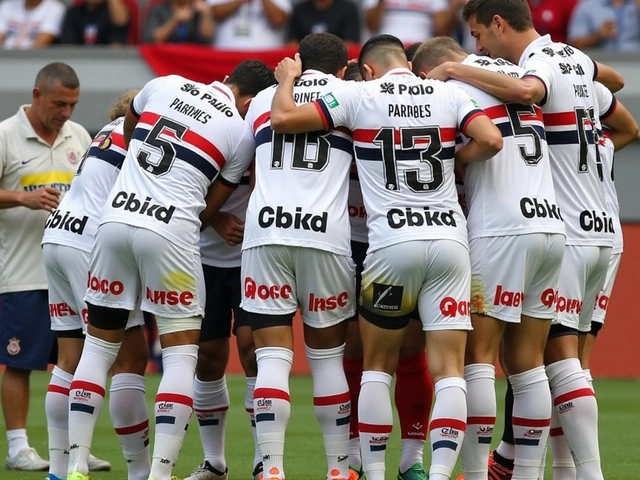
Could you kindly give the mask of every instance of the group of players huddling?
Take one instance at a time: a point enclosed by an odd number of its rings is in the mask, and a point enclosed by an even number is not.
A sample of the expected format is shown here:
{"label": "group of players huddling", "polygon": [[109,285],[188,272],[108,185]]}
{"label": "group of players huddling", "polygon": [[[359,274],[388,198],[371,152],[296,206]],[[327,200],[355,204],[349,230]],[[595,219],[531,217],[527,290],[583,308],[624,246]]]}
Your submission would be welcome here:
{"label": "group of players huddling", "polygon": [[[53,372],[46,401],[49,429],[50,479],[86,480],[94,428],[103,404],[108,372],[113,371],[109,409],[127,462],[129,480],[170,480],[193,410],[198,419],[206,460],[189,479],[227,479],[223,427],[229,398],[224,377],[232,320],[247,381],[245,405],[254,429],[254,479],[284,480],[284,435],[290,415],[289,376],[293,359],[293,318],[298,309],[304,323],[305,351],[313,378],[314,411],[321,426],[327,461],[327,480],[385,480],[385,451],[393,426],[390,392],[392,376],[413,372],[413,382],[397,400],[402,430],[401,480],[448,480],[461,453],[465,479],[540,479],[548,438],[554,458],[554,479],[602,480],[598,447],[597,404],[588,373],[588,357],[603,319],[623,247],[612,171],[614,151],[637,139],[637,123],[611,93],[623,87],[619,74],[575,49],[535,32],[526,0],[470,0],[463,11],[482,56],[468,53],[447,36],[421,43],[409,63],[402,42],[390,35],[377,35],[363,46],[355,68],[342,41],[331,34],[311,34],[302,41],[295,58],[284,58],[274,73],[259,61],[243,61],[225,81],[206,85],[175,75],[157,78],[119,100],[120,110],[95,138],[80,165],[69,192],[48,219],[43,242],[51,304],[68,306],[50,310],[63,355]],[[163,372],[155,403],[155,439],[150,457],[143,374],[146,360],[141,311],[155,315],[162,348]],[[496,452],[489,451],[496,414],[494,361],[499,355],[509,380],[508,431]],[[455,174],[464,179],[467,213],[459,203]],[[422,456],[427,434],[431,445],[431,464],[425,472]],[[431,413],[431,380],[436,395]]]}

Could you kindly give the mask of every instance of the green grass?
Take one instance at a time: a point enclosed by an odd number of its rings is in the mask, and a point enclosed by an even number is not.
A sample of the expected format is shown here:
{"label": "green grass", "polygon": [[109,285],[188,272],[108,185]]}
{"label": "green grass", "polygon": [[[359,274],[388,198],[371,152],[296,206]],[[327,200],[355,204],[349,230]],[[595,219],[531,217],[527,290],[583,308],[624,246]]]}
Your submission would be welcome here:
{"label": "green grass", "polygon": [[[640,381],[599,380],[595,384],[600,407],[600,441],[604,475],[607,480],[631,480],[640,478]],[[294,480],[323,480],[325,471],[325,462],[320,432],[313,413],[311,380],[307,377],[293,377],[291,381],[292,415],[287,434],[286,461],[287,478]],[[242,377],[230,376],[228,381],[232,404],[227,419],[227,459],[232,478],[250,480],[253,440],[243,406],[244,382]],[[111,472],[94,474],[94,480],[126,480],[126,466],[122,458],[118,441],[110,425],[107,409],[102,414],[95,434],[93,453],[112,462],[114,468]],[[49,377],[46,373],[33,373],[28,432],[31,444],[45,457],[47,452],[47,436],[44,409],[44,396]],[[174,472],[178,476],[187,476],[202,459],[202,455],[196,423],[194,418]],[[399,457],[399,438],[392,435],[387,455],[387,479],[394,479]],[[44,480],[45,473],[0,472],[0,480]],[[149,375],[147,385],[150,412],[152,412],[152,402],[159,380],[159,375]],[[502,399],[505,386],[504,382],[498,382],[498,398]],[[0,452],[6,452],[6,438],[0,435]],[[500,418],[495,432],[501,432],[502,428]],[[548,467],[547,478],[553,478]],[[424,463],[429,463],[427,451]]]}

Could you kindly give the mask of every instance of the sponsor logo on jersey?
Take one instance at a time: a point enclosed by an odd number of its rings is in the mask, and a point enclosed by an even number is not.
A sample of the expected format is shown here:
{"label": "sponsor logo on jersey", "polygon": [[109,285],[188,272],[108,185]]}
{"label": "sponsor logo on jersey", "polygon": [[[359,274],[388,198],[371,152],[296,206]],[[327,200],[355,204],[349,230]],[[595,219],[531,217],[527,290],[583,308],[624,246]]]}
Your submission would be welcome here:
{"label": "sponsor logo on jersey", "polygon": [[90,290],[104,294],[110,294],[116,296],[122,294],[124,290],[124,286],[122,282],[117,280],[111,281],[105,279],[101,279],[95,276],[89,270],[88,275],[88,279],[87,286]]}
{"label": "sponsor logo on jersey", "polygon": [[279,298],[287,299],[291,298],[292,288],[289,284],[279,285],[267,285],[259,284],[251,277],[246,277],[244,281],[244,294],[246,298],[255,299],[257,298],[262,300],[273,299],[281,299]]}
{"label": "sponsor logo on jersey", "polygon": [[323,96],[322,99],[328,108],[334,108],[340,105],[338,101],[334,96],[334,95],[330,93]]}
{"label": "sponsor logo on jersey", "polygon": [[82,235],[89,217],[85,215],[81,218],[78,218],[71,215],[71,212],[67,211],[63,214],[58,210],[54,210],[48,217],[45,224],[45,228],[64,230],[75,234]]}
{"label": "sponsor logo on jersey", "polygon": [[563,221],[560,209],[556,204],[550,203],[545,199],[541,202],[534,198],[524,197],[520,200],[520,206],[521,212],[524,217],[529,219],[537,217],[538,218],[554,218],[558,220]]}
{"label": "sponsor logo on jersey", "polygon": [[450,317],[452,318],[458,316],[468,316],[470,312],[470,302],[462,300],[457,300],[449,296],[442,299],[439,306],[441,313],[446,317]]}
{"label": "sponsor logo on jersey", "polygon": [[496,289],[494,300],[494,305],[496,306],[519,307],[523,303],[525,296],[524,292],[515,292],[509,291],[504,289],[502,285],[498,285]]}
{"label": "sponsor logo on jersey", "polygon": [[613,219],[607,216],[606,212],[602,212],[602,215],[598,215],[596,211],[585,211],[580,212],[579,221],[581,229],[587,232],[597,232],[614,233],[613,223]]}
{"label": "sponsor logo on jersey", "polygon": [[308,307],[309,311],[314,312],[332,311],[337,309],[346,307],[348,304],[348,300],[349,296],[347,292],[342,292],[338,294],[326,297],[319,297],[312,293],[309,294],[309,300]]}
{"label": "sponsor logo on jersey", "polygon": [[175,206],[165,207],[159,204],[153,203],[152,198],[148,196],[142,201],[137,198],[135,193],[129,193],[124,191],[120,191],[115,196],[112,202],[112,207],[118,209],[122,209],[129,212],[151,217],[168,225],[176,208]]}
{"label": "sponsor logo on jersey", "polygon": [[275,210],[272,207],[266,206],[260,210],[258,218],[258,224],[263,228],[267,228],[274,226],[277,228],[287,229],[292,228],[298,230],[302,230],[311,231],[319,233],[326,233],[328,214],[326,211],[319,215],[315,215],[311,213],[304,213],[301,207],[297,207],[294,213],[286,212],[282,206],[277,206]]}
{"label": "sponsor logo on jersey", "polygon": [[185,291],[179,292],[174,290],[166,291],[153,290],[147,287],[146,287],[145,299],[157,305],[167,305],[171,306],[182,305],[188,306],[192,305],[194,297],[193,293],[189,291]]}
{"label": "sponsor logo on jersey", "polygon": [[375,309],[387,311],[400,311],[403,297],[404,287],[395,285],[381,284],[373,282],[373,292],[372,305]]}
{"label": "sponsor logo on jersey", "polygon": [[441,226],[447,226],[456,227],[455,210],[443,211],[433,211],[428,207],[424,207],[421,211],[407,206],[404,210],[396,208],[389,210],[386,215],[390,228],[395,229],[406,227]]}
{"label": "sponsor logo on jersey", "polygon": [[49,307],[50,317],[61,317],[74,316],[78,314],[65,302],[61,302],[59,303],[50,303]]}

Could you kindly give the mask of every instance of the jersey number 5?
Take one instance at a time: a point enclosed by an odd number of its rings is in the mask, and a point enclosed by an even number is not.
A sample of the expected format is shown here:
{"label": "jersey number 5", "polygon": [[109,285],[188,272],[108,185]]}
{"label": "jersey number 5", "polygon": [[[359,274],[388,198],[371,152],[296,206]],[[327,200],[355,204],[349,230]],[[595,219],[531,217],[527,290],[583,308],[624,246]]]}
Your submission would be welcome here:
{"label": "jersey number 5", "polygon": [[160,117],[146,137],[143,146],[148,146],[155,147],[159,152],[159,161],[155,162],[150,161],[151,153],[143,148],[140,149],[137,156],[137,160],[140,166],[146,171],[155,176],[161,176],[167,173],[173,165],[177,153],[175,147],[171,141],[160,137],[163,133],[167,136],[174,137],[179,140],[184,136],[188,129],[188,127],[165,117]]}

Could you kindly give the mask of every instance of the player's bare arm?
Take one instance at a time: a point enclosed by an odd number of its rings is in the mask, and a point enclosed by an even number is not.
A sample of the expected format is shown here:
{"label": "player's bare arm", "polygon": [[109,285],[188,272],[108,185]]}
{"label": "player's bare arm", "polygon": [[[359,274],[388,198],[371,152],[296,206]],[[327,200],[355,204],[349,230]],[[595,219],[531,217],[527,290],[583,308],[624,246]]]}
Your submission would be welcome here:
{"label": "player's bare arm", "polygon": [[211,225],[216,231],[229,245],[233,246],[242,242],[244,233],[244,221],[232,213],[226,212],[220,212],[211,220]]}
{"label": "player's bare arm", "polygon": [[503,100],[524,104],[535,104],[543,101],[546,95],[545,85],[539,80],[533,77],[516,78],[487,70],[483,70],[456,62],[445,62],[431,71],[426,77],[445,81],[451,78],[470,84]]}
{"label": "player's bare arm", "polygon": [[201,231],[209,225],[218,213],[220,209],[227,201],[235,189],[236,188],[219,177],[218,177],[209,188],[205,201],[206,201],[206,207],[200,214],[200,219],[202,223],[201,227]]}
{"label": "player's bare arm", "polygon": [[609,90],[615,93],[623,88],[625,84],[624,79],[617,71],[610,67],[604,64],[598,62],[594,62],[596,66],[597,70],[596,80],[601,83],[605,85]]}
{"label": "player's bare arm", "polygon": [[123,133],[125,145],[128,148],[134,131],[139,119],[133,112],[130,107],[125,115],[125,119],[123,129]]}
{"label": "player's bare arm", "polygon": [[467,124],[464,134],[473,139],[457,151],[455,155],[457,162],[467,163],[488,160],[498,153],[503,148],[503,138],[500,131],[486,115],[478,115]]}
{"label": "player's bare arm", "polygon": [[60,191],[52,187],[43,187],[29,192],[4,190],[0,190],[0,209],[19,207],[26,207],[32,210],[41,210],[52,211],[56,209],[60,200]]}
{"label": "player's bare arm", "polygon": [[629,111],[621,102],[617,101],[614,112],[601,121],[610,131],[609,136],[614,146],[616,152],[629,144],[640,139],[640,135],[639,128],[635,120]]}
{"label": "player's bare arm", "polygon": [[307,103],[296,107],[293,94],[294,82],[301,74],[302,65],[299,54],[296,53],[294,59],[286,58],[279,63],[274,73],[278,82],[278,86],[272,102],[271,113],[271,128],[277,133],[300,133],[324,130],[323,118],[314,103]]}

